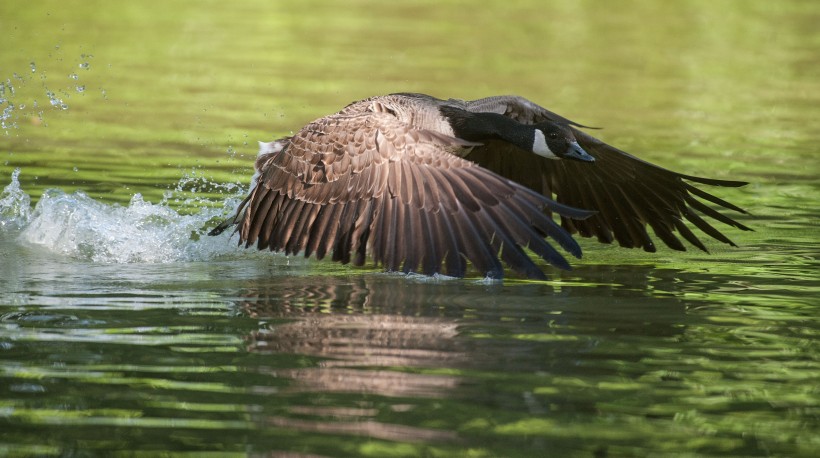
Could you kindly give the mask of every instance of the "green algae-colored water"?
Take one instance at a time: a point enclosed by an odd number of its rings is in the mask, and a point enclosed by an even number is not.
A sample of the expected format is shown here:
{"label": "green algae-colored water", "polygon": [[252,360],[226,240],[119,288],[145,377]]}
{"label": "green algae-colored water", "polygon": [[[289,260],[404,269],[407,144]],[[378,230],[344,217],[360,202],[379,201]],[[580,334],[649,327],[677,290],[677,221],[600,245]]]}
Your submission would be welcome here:
{"label": "green algae-colored water", "polygon": [[[0,343],[0,454],[12,456],[175,455],[375,456],[813,456],[820,447],[818,364],[820,129],[820,5],[803,1],[559,2],[195,2],[9,1],[0,2],[0,178]],[[431,279],[240,250],[226,237],[205,237],[202,230],[231,209],[248,185],[257,140],[270,140],[357,99],[401,90],[468,99],[507,93],[520,94],[583,124],[606,127],[595,135],[635,155],[683,173],[751,182],[747,187],[714,191],[751,212],[737,218],[756,232],[725,231],[740,247],[709,243],[711,254],[666,250],[651,255],[581,240],[585,255],[571,272],[552,272],[549,282]]]}

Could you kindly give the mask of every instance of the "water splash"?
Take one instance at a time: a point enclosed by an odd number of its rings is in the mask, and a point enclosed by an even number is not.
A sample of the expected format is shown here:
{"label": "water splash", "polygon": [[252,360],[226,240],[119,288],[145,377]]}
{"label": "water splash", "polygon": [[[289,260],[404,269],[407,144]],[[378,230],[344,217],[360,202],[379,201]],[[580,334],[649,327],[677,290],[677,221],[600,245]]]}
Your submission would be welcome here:
{"label": "water splash", "polygon": [[[12,119],[13,114],[15,107],[13,103],[9,102],[3,109],[0,113],[0,127],[5,130],[16,127],[16,123]],[[6,101],[2,100],[0,103],[1,104]]]}
{"label": "water splash", "polygon": [[48,97],[49,101],[52,106],[60,108],[64,110],[68,109],[68,105],[61,99],[56,96],[56,94],[49,90],[46,90],[46,96]]}
{"label": "water splash", "polygon": [[16,127],[16,123],[12,119],[15,108],[14,103],[9,99],[14,96],[14,87],[9,78],[5,82],[0,81],[0,107],[2,107],[2,112],[0,112],[0,127],[5,130]]}
{"label": "water splash", "polygon": [[[239,194],[227,193],[219,198],[227,198],[221,208],[204,199],[190,196],[182,200],[183,207],[173,207],[178,191],[172,191],[159,203],[146,202],[140,194],[134,194],[128,205],[110,204],[98,201],[79,190],[70,194],[58,189],[46,190],[32,212],[30,208],[30,198],[20,187],[17,169],[12,176],[12,181],[0,196],[0,228],[7,232],[17,231],[19,241],[74,259],[106,263],[161,263],[202,261],[234,254],[244,257],[256,255],[251,251],[238,248],[228,233],[215,237],[205,236],[206,232],[239,203]],[[192,178],[183,178],[177,188],[186,187]],[[209,188],[220,187],[226,189],[236,185],[220,185],[211,183]]]}
{"label": "water splash", "polygon": [[19,181],[20,168],[18,168],[13,171],[10,184],[6,186],[0,196],[0,232],[6,232],[20,230],[28,224],[31,212],[31,198],[21,188]]}

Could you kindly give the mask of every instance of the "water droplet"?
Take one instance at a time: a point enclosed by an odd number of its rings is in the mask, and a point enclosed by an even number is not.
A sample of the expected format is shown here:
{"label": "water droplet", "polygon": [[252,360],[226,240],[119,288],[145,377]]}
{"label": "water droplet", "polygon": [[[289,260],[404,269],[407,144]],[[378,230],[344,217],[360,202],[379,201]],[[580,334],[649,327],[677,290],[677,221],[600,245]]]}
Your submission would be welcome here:
{"label": "water droplet", "polygon": [[8,104],[3,110],[0,114],[0,127],[5,130],[16,127],[16,123],[12,122],[8,122],[12,117],[14,109],[14,105],[9,101]]}
{"label": "water droplet", "polygon": [[30,62],[30,66],[31,70],[32,73],[36,72],[36,66],[34,61]]}
{"label": "water droplet", "polygon": [[69,79],[70,78],[74,80],[78,80],[79,78],[79,76],[75,73],[73,73],[69,75]]}
{"label": "water droplet", "polygon": [[90,68],[90,64],[87,62],[83,62],[78,65],[79,68],[86,69],[86,70]]}
{"label": "water droplet", "polygon": [[79,86],[76,86],[75,88],[78,93],[83,93],[85,90],[85,86],[83,85]]}
{"label": "water droplet", "polygon": [[74,166],[73,169],[74,172],[78,172],[79,170],[77,166]]}
{"label": "water droplet", "polygon": [[58,98],[54,93],[48,90],[47,89],[46,94],[49,99],[49,101],[52,106],[57,107],[64,110],[68,109],[68,105],[64,103],[62,99]]}
{"label": "water droplet", "polygon": [[15,89],[13,84],[12,84],[10,79],[7,79],[5,83],[0,82],[0,86],[2,86],[4,90],[0,91],[0,95],[1,97],[7,88],[9,92],[12,97],[15,95]]}

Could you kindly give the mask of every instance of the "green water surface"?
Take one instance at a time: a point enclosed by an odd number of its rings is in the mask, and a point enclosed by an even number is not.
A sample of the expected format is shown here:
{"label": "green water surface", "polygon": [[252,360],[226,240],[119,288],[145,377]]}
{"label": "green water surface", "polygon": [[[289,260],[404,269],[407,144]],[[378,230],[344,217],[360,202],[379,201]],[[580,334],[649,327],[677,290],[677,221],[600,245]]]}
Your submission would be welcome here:
{"label": "green water surface", "polygon": [[[126,208],[136,195],[182,218],[239,195],[225,184],[248,185],[258,140],[272,140],[362,97],[400,91],[467,99],[510,93],[525,96],[582,124],[605,127],[594,135],[644,159],[683,173],[751,182],[744,188],[709,190],[751,212],[736,218],[755,232],[725,231],[740,247],[733,248],[709,241],[710,254],[662,249],[653,255],[581,240],[585,257],[547,282],[430,279],[248,252],[172,260],[102,261],[81,251],[67,254],[25,242],[18,227],[0,230],[0,456],[166,455],[389,456],[814,456],[820,448],[818,365],[820,130],[820,3],[807,1],[632,1],[376,2],[262,1],[84,2],[3,0],[0,4],[0,189],[18,168],[21,189],[36,204],[48,188],[62,196],[81,191],[102,208]],[[158,229],[174,224],[173,219],[153,218]],[[201,234],[193,228],[191,250]]]}

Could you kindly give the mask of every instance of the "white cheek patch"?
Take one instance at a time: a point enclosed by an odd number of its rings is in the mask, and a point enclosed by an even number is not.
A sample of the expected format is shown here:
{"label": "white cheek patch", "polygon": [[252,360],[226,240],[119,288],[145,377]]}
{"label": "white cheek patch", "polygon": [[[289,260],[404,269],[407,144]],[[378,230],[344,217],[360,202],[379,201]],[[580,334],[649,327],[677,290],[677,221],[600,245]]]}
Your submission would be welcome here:
{"label": "white cheek patch", "polygon": [[544,133],[539,129],[535,129],[535,137],[533,147],[533,152],[538,155],[550,159],[558,159],[558,157],[552,152],[547,143]]}

